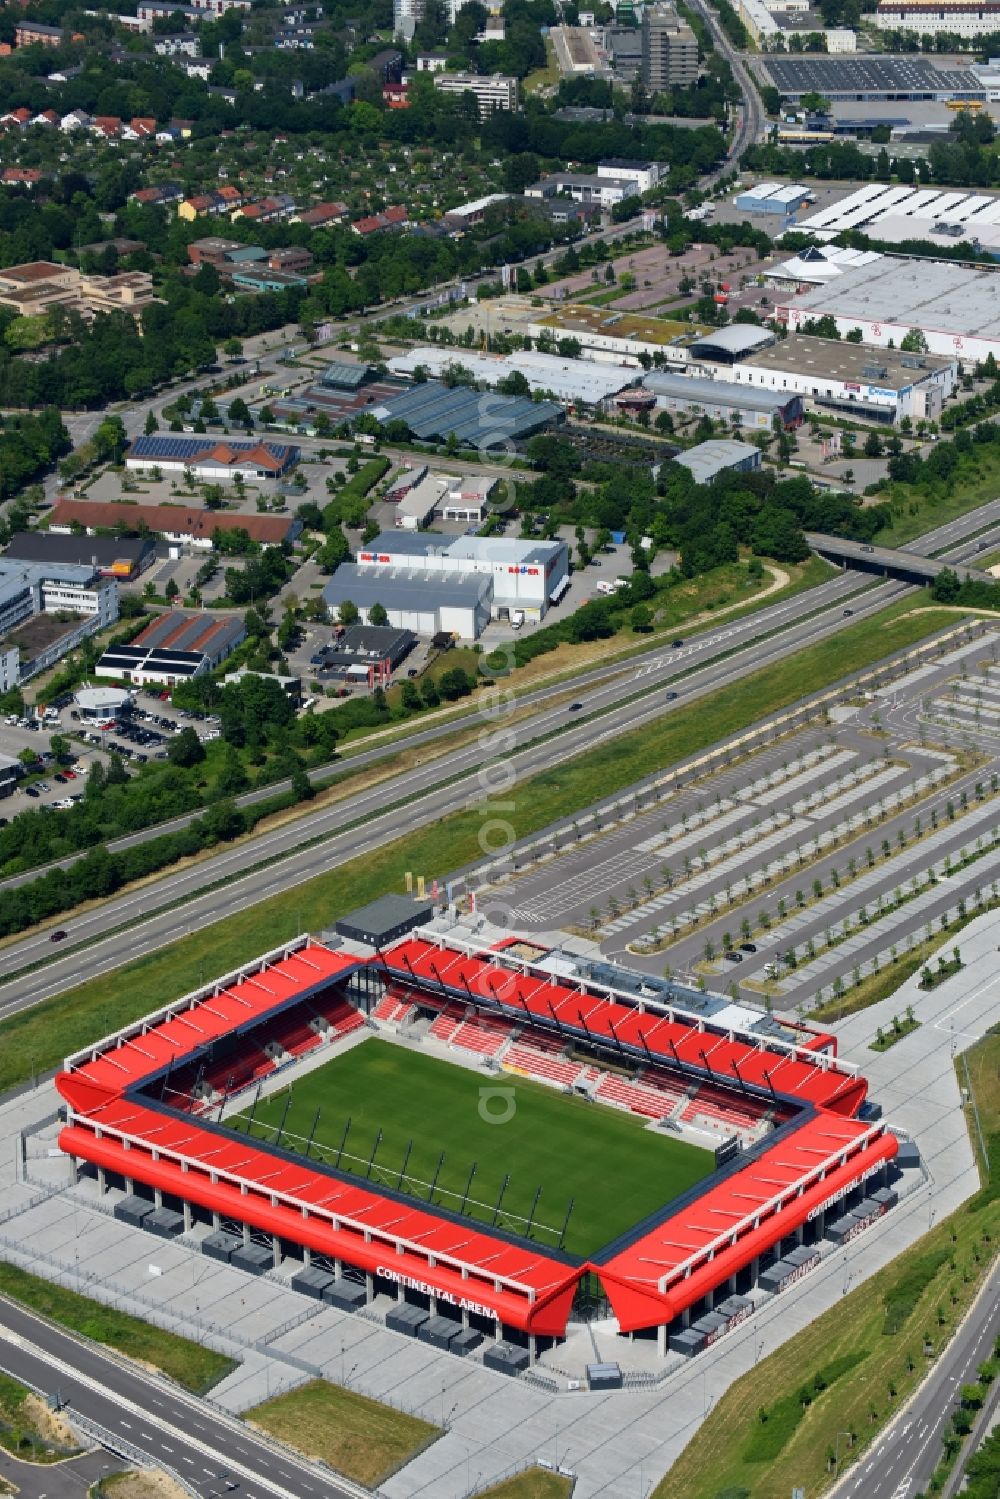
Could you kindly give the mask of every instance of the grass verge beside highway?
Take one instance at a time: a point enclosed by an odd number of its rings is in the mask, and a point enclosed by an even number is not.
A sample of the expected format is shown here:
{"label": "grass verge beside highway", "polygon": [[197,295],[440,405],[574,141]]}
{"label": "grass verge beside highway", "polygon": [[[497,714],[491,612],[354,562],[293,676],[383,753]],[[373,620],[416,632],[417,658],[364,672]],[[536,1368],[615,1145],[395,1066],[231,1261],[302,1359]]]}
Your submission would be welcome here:
{"label": "grass verge beside highway", "polygon": [[314,1380],[294,1390],[274,1398],[246,1412],[246,1421],[356,1482],[374,1488],[441,1434],[439,1427],[323,1380]]}
{"label": "grass verge beside highway", "polygon": [[[972,1048],[967,1059],[992,1169],[979,1193],[886,1267],[732,1385],[654,1493],[653,1499],[716,1499],[723,1491],[747,1491],[756,1499],[785,1499],[795,1485],[815,1496],[858,1460],[928,1372],[974,1299],[991,1264],[1000,1227],[1000,1035],[989,1036]],[[966,1119],[979,1157],[976,1122],[969,1108]]]}
{"label": "grass verge beside highway", "polygon": [[0,1263],[0,1292],[54,1322],[141,1363],[153,1365],[188,1390],[202,1395],[236,1368],[235,1361],[203,1346],[34,1275],[8,1263]]}
{"label": "grass verge beside highway", "polygon": [[[228,917],[186,938],[140,956],[110,975],[100,976],[0,1022],[0,1094],[59,1064],[64,1056],[300,932],[322,930],[341,915],[390,890],[401,890],[406,870],[440,877],[482,857],[479,839],[485,820],[479,808],[455,814]],[[860,670],[956,621],[953,612],[914,608],[911,600],[902,599],[885,610],[783,660],[778,670],[767,667],[631,733],[616,736],[557,766],[517,784],[502,800],[516,802],[508,820],[519,840],[678,761],[695,754],[854,671]]]}

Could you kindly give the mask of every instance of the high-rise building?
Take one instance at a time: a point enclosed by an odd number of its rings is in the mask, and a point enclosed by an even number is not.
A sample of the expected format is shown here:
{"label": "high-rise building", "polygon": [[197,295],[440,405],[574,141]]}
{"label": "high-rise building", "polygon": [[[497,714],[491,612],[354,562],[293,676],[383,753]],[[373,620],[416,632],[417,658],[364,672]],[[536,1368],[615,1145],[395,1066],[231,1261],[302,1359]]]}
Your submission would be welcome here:
{"label": "high-rise building", "polygon": [[642,36],[642,52],[641,73],[643,82],[650,93],[695,84],[698,74],[698,47],[696,37],[691,27],[680,19],[671,5],[660,3],[647,7],[643,13],[641,32]]}
{"label": "high-rise building", "polygon": [[424,17],[425,9],[425,0],[394,0],[393,7],[393,26],[394,36],[401,37],[408,41],[412,39],[416,27]]}

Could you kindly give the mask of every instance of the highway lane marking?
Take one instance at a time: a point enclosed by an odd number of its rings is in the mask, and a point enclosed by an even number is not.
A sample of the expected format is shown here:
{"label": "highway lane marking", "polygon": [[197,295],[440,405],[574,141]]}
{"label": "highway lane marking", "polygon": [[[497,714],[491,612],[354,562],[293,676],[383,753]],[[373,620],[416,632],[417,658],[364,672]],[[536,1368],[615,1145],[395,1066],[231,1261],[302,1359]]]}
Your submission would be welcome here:
{"label": "highway lane marking", "polygon": [[[85,1373],[37,1344],[31,1343],[19,1334],[0,1324],[0,1339],[28,1351],[33,1358],[47,1364],[107,1401],[110,1397],[107,1385]],[[219,1454],[210,1444],[192,1436],[162,1418],[151,1418],[152,1424],[163,1429],[173,1436],[183,1438],[191,1449],[218,1462]],[[131,1415],[150,1415],[137,1403],[115,1390],[112,1398]],[[265,1465],[261,1462],[256,1471],[239,1463],[227,1459],[227,1466],[242,1476],[259,1481],[263,1476],[258,1469]],[[284,1499],[297,1499],[297,1493],[269,1479],[264,1479],[270,1491]],[[338,1477],[337,1482],[344,1484],[344,1492],[360,1495],[364,1492]],[[182,1455],[181,1460],[193,1466],[193,1459]],[[132,1429],[120,1414],[117,1422]],[[291,1476],[289,1481],[301,1484],[301,1479]],[[142,1383],[139,1375],[134,1375],[136,1384]],[[16,1373],[11,1372],[11,1378],[17,1378]],[[101,1354],[94,1353],[98,1362]]]}

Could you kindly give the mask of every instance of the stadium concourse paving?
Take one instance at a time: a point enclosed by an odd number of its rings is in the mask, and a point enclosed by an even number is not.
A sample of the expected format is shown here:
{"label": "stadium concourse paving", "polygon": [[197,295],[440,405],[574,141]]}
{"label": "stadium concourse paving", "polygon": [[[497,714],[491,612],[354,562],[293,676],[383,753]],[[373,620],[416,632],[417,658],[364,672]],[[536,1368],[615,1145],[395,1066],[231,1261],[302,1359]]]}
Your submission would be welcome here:
{"label": "stadium concourse paving", "polygon": [[[47,1084],[0,1109],[0,1190],[7,1214],[0,1224],[0,1255],[207,1343],[241,1360],[240,1367],[198,1406],[198,1421],[213,1441],[231,1432],[225,1417],[318,1374],[445,1426],[444,1436],[382,1486],[387,1499],[456,1499],[515,1465],[543,1458],[577,1472],[579,1496],[637,1499],[673,1462],[727,1386],[920,1235],[977,1190],[978,1176],[962,1113],[951,1055],[971,1044],[997,1016],[996,923],[985,915],[962,934],[967,968],[927,995],[912,980],[892,999],[837,1026],[844,1055],[865,1068],[891,1122],[913,1134],[926,1158],[927,1180],[914,1178],[900,1204],[844,1251],[832,1251],[809,1276],[781,1296],[763,1300],[753,1319],[693,1362],[670,1368],[658,1387],[603,1395],[569,1391],[561,1368],[575,1348],[581,1357],[619,1359],[626,1368],[648,1364],[648,1350],[616,1338],[604,1323],[574,1332],[571,1344],[545,1357],[539,1371],[558,1377],[558,1392],[512,1380],[399,1337],[366,1315],[347,1316],[302,1298],[287,1285],[291,1265],[259,1280],[200,1256],[194,1238],[167,1242],[115,1222],[90,1181],[70,1189],[66,1163],[50,1153],[55,1149],[54,1090]],[[867,1049],[877,1024],[910,999],[922,1025],[885,1055]],[[15,1139],[21,1127],[47,1120],[28,1140],[27,1180],[17,1179]],[[142,1372],[128,1397],[146,1410]],[[0,1365],[10,1361],[1,1335],[7,1313],[0,1302]],[[162,1441],[163,1432],[147,1423],[140,1429]],[[243,1483],[259,1499],[268,1493]]]}

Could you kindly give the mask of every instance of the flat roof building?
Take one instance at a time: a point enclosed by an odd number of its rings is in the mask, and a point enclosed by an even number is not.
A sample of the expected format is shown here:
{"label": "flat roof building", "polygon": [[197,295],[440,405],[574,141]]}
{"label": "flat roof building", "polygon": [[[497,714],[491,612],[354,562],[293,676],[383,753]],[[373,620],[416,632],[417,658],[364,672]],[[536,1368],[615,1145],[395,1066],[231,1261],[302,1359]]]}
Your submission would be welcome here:
{"label": "flat roof building", "polygon": [[870,54],[847,56],[806,55],[794,57],[766,53],[760,60],[762,69],[785,99],[797,101],[806,93],[816,92],[833,102],[840,100],[930,100],[944,102],[949,100],[986,99],[986,88],[970,67],[952,67],[932,59],[910,55]]}
{"label": "flat roof building", "polygon": [[155,560],[155,544],[151,537],[102,537],[37,531],[15,532],[4,555],[7,559],[39,563],[66,563],[89,567],[107,577],[126,580],[137,576]]}
{"label": "flat roof building", "polygon": [[88,637],[118,619],[118,591],[116,582],[103,577],[95,567],[54,560],[42,562],[0,557],[0,690],[7,691],[45,670]]}
{"label": "flat roof building", "polygon": [[912,421],[937,419],[958,378],[958,364],[954,358],[868,347],[859,344],[792,334],[780,342],[754,353],[725,371],[725,378],[762,394],[795,392],[815,407],[851,414],[865,420],[894,424],[909,416]]}
{"label": "flat roof building", "polygon": [[424,925],[434,913],[432,903],[409,896],[389,893],[337,920],[334,928],[338,935],[376,949],[393,942],[417,926]]}
{"label": "flat roof building", "polygon": [[564,593],[569,571],[569,552],[565,541],[544,542],[502,537],[461,536],[452,539],[437,534],[410,532],[385,532],[357,553],[357,565],[377,573],[398,568],[415,568],[442,578],[472,574],[491,579],[490,612],[494,618],[507,619],[512,609],[521,611],[526,619],[537,621],[545,615],[551,601]]}
{"label": "flat roof building", "polygon": [[[726,379],[705,378],[663,371],[653,371],[642,379],[642,391],[652,394],[657,409],[681,413],[701,413],[713,420],[738,424],[749,430],[770,432],[776,416],[787,430],[800,425],[803,419],[803,402],[800,394],[774,390],[743,388]],[[617,400],[625,405],[630,397],[627,391]]]}
{"label": "flat roof building", "polygon": [[676,87],[689,87],[697,81],[699,65],[697,37],[689,24],[681,19],[672,5],[657,3],[644,7],[641,25],[641,79],[646,88],[652,92],[664,92]]}
{"label": "flat roof building", "polygon": [[828,286],[821,286],[784,301],[775,301],[776,317],[794,333],[808,320],[832,316],[842,336],[859,328],[864,343],[885,348],[891,340],[897,348],[912,328],[922,332],[929,353],[958,359],[962,364],[985,360],[990,354],[1000,360],[1000,272],[929,260],[909,260],[886,256],[877,262],[850,269]]}
{"label": "flat roof building", "polygon": [[675,461],[690,471],[698,484],[709,484],[724,473],[732,471],[749,472],[760,468],[762,460],[760,448],[737,441],[721,439],[712,439],[676,455]]}
{"label": "flat roof building", "polygon": [[476,640],[490,620],[493,581],[470,571],[442,577],[441,572],[422,570],[415,557],[411,567],[386,566],[378,569],[352,564],[342,564],[323,588],[322,597],[331,614],[335,614],[342,603],[349,601],[357,607],[361,622],[368,625],[371,608],[377,603],[382,604],[392,627],[426,637],[443,634],[467,640]]}
{"label": "flat roof building", "polygon": [[[871,183],[800,220],[797,227],[823,242],[855,229],[888,246],[917,239],[944,245],[962,242],[976,244],[1000,259],[1000,196],[986,192],[963,190],[948,191],[903,185]],[[815,254],[807,250],[802,257],[815,264]],[[946,139],[940,131],[934,139]]]}
{"label": "flat roof building", "polygon": [[517,111],[520,103],[520,91],[519,80],[513,76],[439,72],[433,74],[434,87],[442,92],[471,94],[476,100],[480,119],[485,119],[497,111]]}
{"label": "flat roof building", "polygon": [[431,346],[421,346],[388,360],[391,373],[409,377],[421,366],[432,376],[441,376],[457,365],[469,371],[478,382],[494,386],[514,373],[522,374],[532,392],[542,392],[565,404],[598,406],[610,396],[635,381],[636,375],[632,369],[597,364],[591,360],[576,359],[534,351],[516,351],[508,355],[483,354]]}

